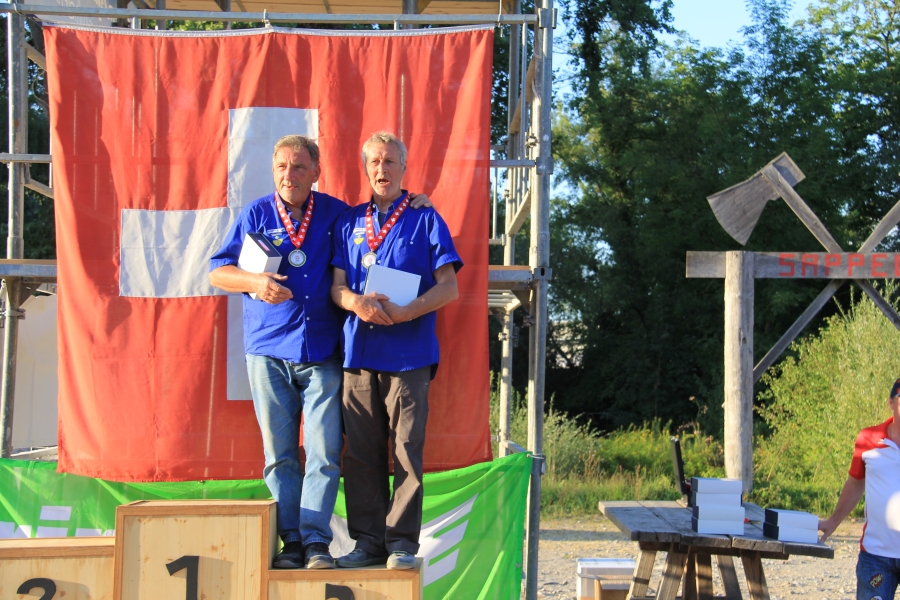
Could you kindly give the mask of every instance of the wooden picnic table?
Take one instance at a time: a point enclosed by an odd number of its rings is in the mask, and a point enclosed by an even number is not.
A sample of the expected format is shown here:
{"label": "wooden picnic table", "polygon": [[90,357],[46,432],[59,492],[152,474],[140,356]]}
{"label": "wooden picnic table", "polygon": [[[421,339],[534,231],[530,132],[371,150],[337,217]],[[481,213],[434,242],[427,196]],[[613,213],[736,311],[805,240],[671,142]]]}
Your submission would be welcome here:
{"label": "wooden picnic table", "polygon": [[640,555],[628,595],[629,600],[648,600],[647,591],[657,552],[667,552],[663,577],[654,600],[675,600],[679,586],[683,583],[683,600],[712,600],[713,592],[711,557],[715,556],[721,575],[726,599],[742,599],[732,557],[741,557],[751,600],[770,600],[762,564],[762,558],[785,560],[792,555],[799,555],[833,559],[835,550],[824,544],[783,542],[765,537],[762,530],[764,510],[755,504],[744,503],[747,521],[742,536],[699,534],[691,530],[691,511],[678,501],[600,501],[599,510],[633,541],[639,542]]}

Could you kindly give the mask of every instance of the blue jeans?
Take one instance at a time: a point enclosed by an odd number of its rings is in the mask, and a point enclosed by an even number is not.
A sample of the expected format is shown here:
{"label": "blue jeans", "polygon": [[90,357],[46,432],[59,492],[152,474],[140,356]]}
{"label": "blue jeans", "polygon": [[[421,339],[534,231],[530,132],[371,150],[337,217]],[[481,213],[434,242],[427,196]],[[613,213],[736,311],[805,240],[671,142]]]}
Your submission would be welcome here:
{"label": "blue jeans", "polygon": [[[285,543],[299,541],[305,546],[314,543],[330,544],[333,538],[330,524],[340,480],[340,457],[343,444],[340,393],[342,378],[341,363],[337,355],[321,363],[299,363],[248,354],[246,358],[251,390],[257,419],[261,429],[265,458],[264,479],[277,505],[277,531]],[[304,448],[306,455],[305,476],[299,460],[299,434],[302,411]]]}
{"label": "blue jeans", "polygon": [[857,600],[893,600],[898,586],[898,579],[900,579],[900,559],[877,556],[861,550],[859,554],[856,570],[857,578]]}

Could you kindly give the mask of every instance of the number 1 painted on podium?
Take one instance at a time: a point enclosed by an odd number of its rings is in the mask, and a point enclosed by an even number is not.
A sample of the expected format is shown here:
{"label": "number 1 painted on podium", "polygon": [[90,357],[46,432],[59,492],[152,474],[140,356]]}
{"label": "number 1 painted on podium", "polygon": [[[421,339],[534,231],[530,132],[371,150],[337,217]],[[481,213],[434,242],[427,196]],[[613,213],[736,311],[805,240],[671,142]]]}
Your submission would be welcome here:
{"label": "number 1 painted on podium", "polygon": [[199,556],[191,555],[185,555],[165,565],[170,576],[182,570],[186,570],[186,587],[185,600],[198,600],[198,584],[199,562]]}

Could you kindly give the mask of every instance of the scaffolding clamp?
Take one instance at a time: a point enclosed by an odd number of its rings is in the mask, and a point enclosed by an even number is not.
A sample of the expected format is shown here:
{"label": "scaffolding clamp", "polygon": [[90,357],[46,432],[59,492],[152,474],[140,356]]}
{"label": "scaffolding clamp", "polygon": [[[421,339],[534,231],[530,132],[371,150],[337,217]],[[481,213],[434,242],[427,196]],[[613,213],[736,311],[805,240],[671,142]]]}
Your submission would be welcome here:
{"label": "scaffolding clamp", "polygon": [[552,269],[549,267],[534,267],[532,270],[532,277],[535,282],[542,280],[551,281],[552,279]]}
{"label": "scaffolding clamp", "polygon": [[537,9],[538,23],[538,27],[545,28],[556,29],[557,17],[558,12],[556,8],[550,9]]}
{"label": "scaffolding clamp", "polygon": [[544,174],[552,175],[554,172],[554,161],[552,155],[542,157],[540,156],[535,159],[536,173],[539,175],[546,175]]}

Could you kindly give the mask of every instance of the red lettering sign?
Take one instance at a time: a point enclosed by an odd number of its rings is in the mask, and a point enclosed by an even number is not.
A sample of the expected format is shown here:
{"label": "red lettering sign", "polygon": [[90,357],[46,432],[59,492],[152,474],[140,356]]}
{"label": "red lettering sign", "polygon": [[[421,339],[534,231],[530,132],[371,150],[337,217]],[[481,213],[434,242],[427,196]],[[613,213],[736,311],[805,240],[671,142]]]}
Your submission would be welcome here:
{"label": "red lettering sign", "polygon": [[848,261],[848,276],[851,277],[853,276],[853,267],[863,267],[865,263],[865,257],[863,254],[855,253],[850,253]]}
{"label": "red lettering sign", "polygon": [[871,277],[886,277],[887,275],[885,271],[879,271],[878,269],[883,267],[883,262],[886,258],[886,254],[880,253],[872,254],[871,261]]}
{"label": "red lettering sign", "polygon": [[780,277],[794,277],[795,268],[794,266],[796,261],[795,254],[791,253],[782,253],[779,257],[779,265],[784,266],[789,268],[788,272],[779,272]]}
{"label": "red lettering sign", "polygon": [[828,253],[825,258],[825,274],[827,277],[830,273],[830,267],[839,267],[841,263],[841,254],[834,254]]}
{"label": "red lettering sign", "polygon": [[810,267],[812,272],[810,276],[814,277],[817,275],[818,259],[818,254],[803,254],[801,260],[801,276],[806,276],[807,267]]}

